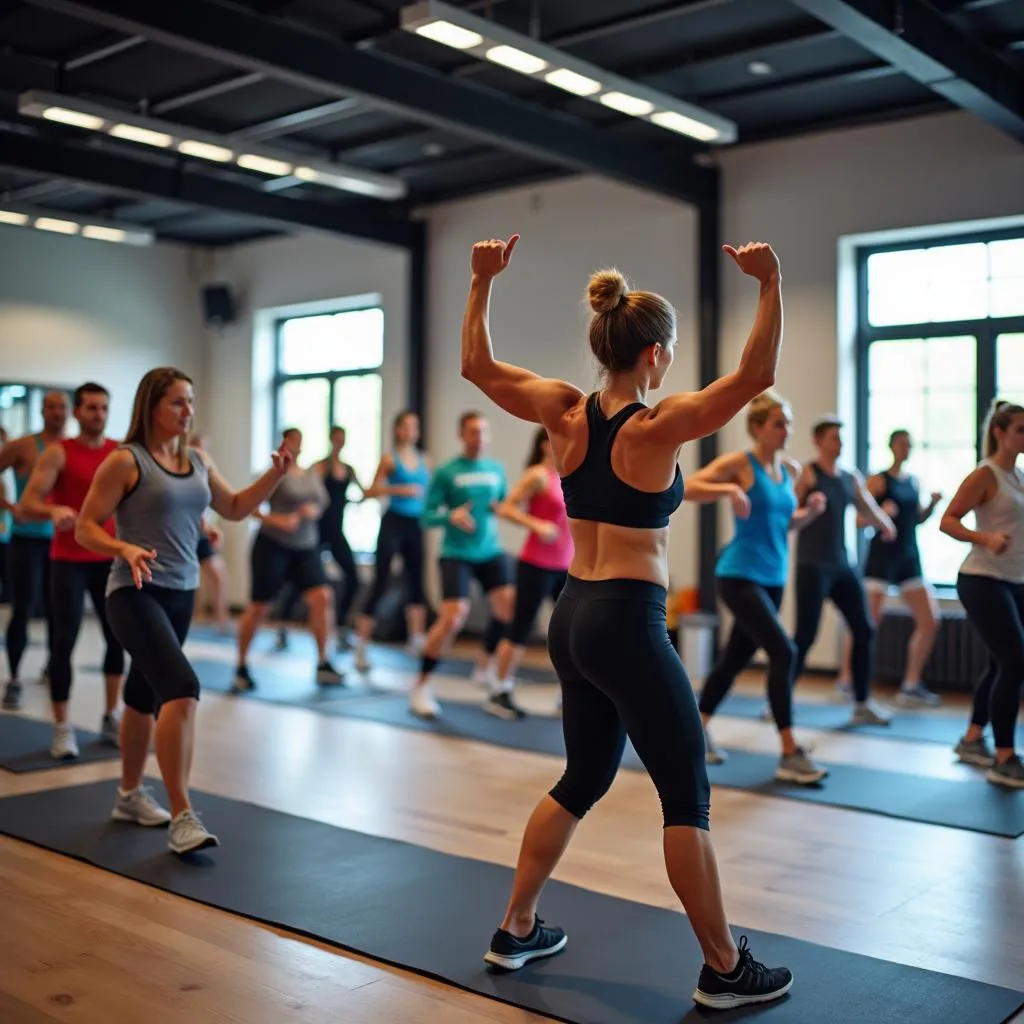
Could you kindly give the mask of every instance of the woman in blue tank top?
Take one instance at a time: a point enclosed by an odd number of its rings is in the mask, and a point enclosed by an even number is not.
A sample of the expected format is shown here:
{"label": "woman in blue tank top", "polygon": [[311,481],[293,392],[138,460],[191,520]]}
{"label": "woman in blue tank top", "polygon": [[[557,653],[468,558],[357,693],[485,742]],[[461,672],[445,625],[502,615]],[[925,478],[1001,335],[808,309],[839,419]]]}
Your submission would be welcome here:
{"label": "woman in blue tank top", "polygon": [[409,652],[415,656],[422,650],[425,635],[426,611],[423,587],[423,530],[421,520],[431,473],[428,457],[419,449],[420,423],[416,412],[402,411],[396,417],[393,424],[393,451],[381,457],[372,485],[366,491],[366,498],[388,497],[388,506],[381,520],[375,559],[375,575],[373,585],[356,623],[357,634],[356,669],[363,672],[370,668],[367,650],[376,622],[377,607],[387,589],[395,556],[401,557],[405,588],[404,605]]}
{"label": "woman in blue tank top", "polygon": [[[198,548],[203,515],[209,506],[224,520],[244,521],[275,489],[291,467],[291,456],[284,444],[273,456],[273,466],[245,490],[235,492],[219,473],[207,453],[188,447],[194,408],[192,381],[180,370],[164,367],[147,372],[136,392],[130,428],[123,445],[110,453],[95,475],[77,519],[74,538],[85,548],[113,559],[105,597],[109,626],[133,660],[123,693],[125,709],[120,730],[121,780],[111,817],[149,827],[169,825],[169,849],[179,855],[218,844],[191,806],[188,785],[194,747],[199,679],[182,649],[189,629],[200,575]],[[160,807],[142,781],[157,711],[155,748],[171,811]],[[117,537],[111,537],[101,525],[116,515]]]}
{"label": "woman in blue tank top", "polygon": [[[797,652],[778,615],[789,570],[788,541],[790,529],[800,529],[818,516],[824,504],[822,496],[814,496],[805,509],[798,509],[794,486],[801,467],[784,453],[793,420],[788,404],[770,390],[755,398],[747,413],[747,429],[754,441],[754,449],[723,455],[688,479],[685,499],[701,503],[729,497],[736,513],[735,536],[720,554],[716,569],[718,595],[735,618],[728,641],[703,686],[699,706],[705,727],[756,650],[763,647],[769,659],[767,685],[772,714],[780,736],[782,752],[775,778],[804,785],[819,784],[828,771],[814,764],[794,739],[792,728],[792,691]],[[726,756],[707,738],[706,759],[709,764],[721,764]]]}

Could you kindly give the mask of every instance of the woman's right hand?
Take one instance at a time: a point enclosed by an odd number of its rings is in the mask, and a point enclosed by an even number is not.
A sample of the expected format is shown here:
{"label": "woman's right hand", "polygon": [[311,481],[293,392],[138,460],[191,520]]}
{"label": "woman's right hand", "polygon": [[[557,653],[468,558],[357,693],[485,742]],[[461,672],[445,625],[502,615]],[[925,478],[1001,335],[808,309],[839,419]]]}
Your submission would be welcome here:
{"label": "woman's right hand", "polygon": [[130,568],[136,588],[140,590],[145,583],[151,583],[153,579],[152,570],[149,563],[155,561],[158,553],[152,549],[144,549],[135,545],[127,544],[122,553],[122,557]]}
{"label": "woman's right hand", "polygon": [[993,554],[997,555],[1001,555],[1009,548],[1011,539],[1009,533],[993,532],[991,533],[983,533],[981,536],[981,545]]}

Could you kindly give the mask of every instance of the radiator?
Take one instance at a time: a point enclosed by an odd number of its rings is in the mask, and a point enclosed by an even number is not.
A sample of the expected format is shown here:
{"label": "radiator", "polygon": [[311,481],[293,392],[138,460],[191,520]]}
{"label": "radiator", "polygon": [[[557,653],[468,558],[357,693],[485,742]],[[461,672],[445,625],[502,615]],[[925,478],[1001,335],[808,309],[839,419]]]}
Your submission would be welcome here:
{"label": "radiator", "polygon": [[[961,610],[949,609],[941,613],[939,632],[934,649],[924,669],[922,681],[937,690],[958,690],[970,692],[988,663],[988,651]],[[875,677],[885,681],[901,682],[905,668],[907,643],[913,631],[913,620],[909,612],[902,609],[885,609],[879,626],[876,641]]]}

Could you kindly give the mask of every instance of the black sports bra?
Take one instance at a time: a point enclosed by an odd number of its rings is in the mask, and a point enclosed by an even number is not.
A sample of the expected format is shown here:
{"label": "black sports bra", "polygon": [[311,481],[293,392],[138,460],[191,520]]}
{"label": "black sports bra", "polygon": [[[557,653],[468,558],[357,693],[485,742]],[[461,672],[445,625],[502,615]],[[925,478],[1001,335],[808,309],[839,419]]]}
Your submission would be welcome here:
{"label": "black sports bra", "polygon": [[622,425],[636,413],[647,408],[642,402],[630,403],[608,420],[601,411],[597,392],[588,396],[586,407],[589,436],[587,452],[581,464],[572,472],[561,479],[568,517],[572,519],[594,521],[629,527],[653,529],[667,527],[671,515],[682,503],[684,491],[683,477],[678,465],[673,483],[665,490],[658,492],[645,492],[628,485],[615,474],[611,462],[612,445]]}

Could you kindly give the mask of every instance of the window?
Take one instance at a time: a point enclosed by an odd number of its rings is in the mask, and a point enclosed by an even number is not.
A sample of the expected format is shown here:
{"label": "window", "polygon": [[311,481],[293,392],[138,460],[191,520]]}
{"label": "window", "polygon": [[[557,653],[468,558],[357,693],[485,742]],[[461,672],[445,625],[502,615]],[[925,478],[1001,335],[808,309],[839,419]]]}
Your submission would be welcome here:
{"label": "window", "polygon": [[945,240],[920,247],[865,250],[860,252],[858,461],[865,474],[879,471],[889,464],[888,436],[895,429],[908,429],[915,444],[908,469],[918,477],[924,499],[934,490],[944,494],[933,518],[917,534],[926,576],[937,585],[953,586],[965,546],[937,531],[937,520],[963,478],[980,459],[980,426],[994,396],[1024,398],[1024,238],[1017,233]]}
{"label": "window", "polygon": [[[284,319],[277,323],[277,370],[275,382],[275,437],[286,427],[298,427],[304,435],[300,463],[306,467],[330,454],[329,434],[331,425],[343,426],[347,432],[343,459],[352,465],[360,481],[369,487],[381,455],[381,430],[383,339],[383,312],[379,307]],[[368,553],[374,551],[381,517],[377,501],[349,505],[345,518],[345,534],[355,553]]]}

